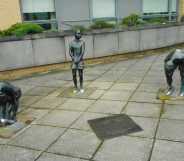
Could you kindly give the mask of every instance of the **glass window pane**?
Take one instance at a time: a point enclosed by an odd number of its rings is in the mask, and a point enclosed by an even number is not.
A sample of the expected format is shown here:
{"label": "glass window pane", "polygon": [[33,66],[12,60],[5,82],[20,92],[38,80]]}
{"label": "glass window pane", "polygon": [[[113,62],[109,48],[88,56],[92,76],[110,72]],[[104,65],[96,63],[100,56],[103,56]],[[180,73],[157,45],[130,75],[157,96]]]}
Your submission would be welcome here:
{"label": "glass window pane", "polygon": [[168,0],[143,0],[143,12],[146,13],[155,13],[168,12]]}
{"label": "glass window pane", "polygon": [[54,0],[22,0],[22,7],[23,13],[27,13],[42,12],[55,12]]}
{"label": "glass window pane", "polygon": [[46,20],[55,19],[56,18],[55,13],[56,12],[50,13],[52,12],[47,12],[43,13],[25,13],[23,14],[24,18],[24,21],[28,21],[41,20]]}
{"label": "glass window pane", "polygon": [[93,14],[93,18],[100,18],[111,17],[115,17],[115,0],[93,0],[93,7],[92,5],[93,12],[92,10]]}
{"label": "glass window pane", "polygon": [[172,6],[171,4],[172,8],[172,12],[176,12],[177,10],[177,0],[172,0]]}

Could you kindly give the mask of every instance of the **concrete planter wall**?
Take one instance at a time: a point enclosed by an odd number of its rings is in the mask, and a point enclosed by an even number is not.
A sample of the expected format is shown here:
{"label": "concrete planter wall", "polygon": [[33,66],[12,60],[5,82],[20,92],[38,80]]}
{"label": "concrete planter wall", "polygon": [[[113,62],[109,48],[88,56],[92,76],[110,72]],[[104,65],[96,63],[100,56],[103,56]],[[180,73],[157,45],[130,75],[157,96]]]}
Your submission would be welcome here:
{"label": "concrete planter wall", "polygon": [[[142,51],[150,49],[155,49],[172,45],[182,43],[184,42],[184,25],[180,24],[181,25],[177,24],[173,26],[166,26],[143,28],[128,30],[106,30],[87,33],[82,37],[85,39],[86,45],[86,49],[85,58],[94,58],[112,55],[138,51]],[[68,54],[69,47],[69,43],[73,37],[71,34],[61,33],[57,33],[53,34],[43,34],[24,37],[23,39],[10,38],[5,40],[6,39],[0,39],[0,71],[37,66],[51,64],[60,63],[70,61],[70,58]]]}

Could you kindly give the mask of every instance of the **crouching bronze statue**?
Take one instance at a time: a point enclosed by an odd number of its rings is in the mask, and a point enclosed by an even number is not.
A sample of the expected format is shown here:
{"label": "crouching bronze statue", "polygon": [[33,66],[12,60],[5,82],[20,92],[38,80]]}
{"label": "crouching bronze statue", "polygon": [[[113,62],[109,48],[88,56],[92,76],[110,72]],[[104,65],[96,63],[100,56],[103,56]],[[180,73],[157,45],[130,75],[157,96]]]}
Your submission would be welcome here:
{"label": "crouching bronze statue", "polygon": [[20,88],[16,87],[11,84],[7,82],[0,82],[0,124],[3,125],[12,124],[16,122],[16,116],[19,106],[19,100],[21,96],[21,92]]}
{"label": "crouching bronze statue", "polygon": [[77,80],[77,70],[79,75],[80,89],[78,90],[82,93],[84,92],[83,85],[83,71],[84,67],[83,56],[85,52],[85,42],[80,38],[82,37],[80,31],[76,31],[75,33],[75,37],[73,41],[70,43],[69,48],[69,53],[71,57],[72,61],[72,71],[74,86],[75,88],[73,92],[76,93],[78,91]]}
{"label": "crouching bronze statue", "polygon": [[165,62],[165,73],[168,86],[168,88],[166,92],[166,95],[172,95],[173,91],[174,93],[174,88],[172,84],[173,80],[172,78],[175,70],[178,68],[180,72],[181,79],[180,96],[184,97],[184,51],[180,50],[181,49],[177,49],[173,51],[166,57]]}

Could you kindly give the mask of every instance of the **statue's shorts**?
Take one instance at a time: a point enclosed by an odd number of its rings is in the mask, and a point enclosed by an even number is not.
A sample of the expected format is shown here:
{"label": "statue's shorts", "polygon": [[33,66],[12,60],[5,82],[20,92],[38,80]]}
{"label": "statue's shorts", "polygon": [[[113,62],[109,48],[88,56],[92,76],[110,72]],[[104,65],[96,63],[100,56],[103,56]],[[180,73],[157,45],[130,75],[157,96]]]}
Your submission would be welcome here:
{"label": "statue's shorts", "polygon": [[80,69],[84,69],[84,62],[82,61],[78,63],[76,63],[72,62],[71,67],[73,69],[79,70]]}

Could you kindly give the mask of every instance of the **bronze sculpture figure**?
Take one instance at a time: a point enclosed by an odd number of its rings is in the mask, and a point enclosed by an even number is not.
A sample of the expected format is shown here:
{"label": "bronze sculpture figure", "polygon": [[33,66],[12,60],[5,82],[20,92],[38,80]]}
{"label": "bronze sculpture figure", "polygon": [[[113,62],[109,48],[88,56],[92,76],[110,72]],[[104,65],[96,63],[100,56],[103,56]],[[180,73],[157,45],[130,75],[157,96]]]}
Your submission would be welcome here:
{"label": "bronze sculpture figure", "polygon": [[166,95],[172,95],[173,91],[174,93],[174,88],[172,84],[173,80],[172,78],[175,70],[178,68],[180,72],[181,79],[180,96],[184,97],[184,51],[180,50],[181,49],[177,49],[171,52],[170,53],[165,59],[165,73],[168,86],[168,88],[166,92]]}
{"label": "bronze sculpture figure", "polygon": [[0,124],[6,125],[8,124],[12,124],[16,122],[16,116],[19,106],[19,100],[21,96],[21,89],[17,87],[14,86],[8,82],[0,82]]}
{"label": "bronze sculpture figure", "polygon": [[77,93],[78,89],[77,82],[77,72],[78,70],[80,85],[80,89],[79,89],[82,94],[84,92],[83,85],[83,71],[84,67],[83,56],[85,52],[85,42],[81,39],[82,35],[81,37],[81,33],[80,31],[76,31],[75,34],[75,36],[74,40],[70,43],[69,48],[69,53],[71,57],[72,61],[72,71],[74,86],[75,88],[73,92],[76,93]]}

